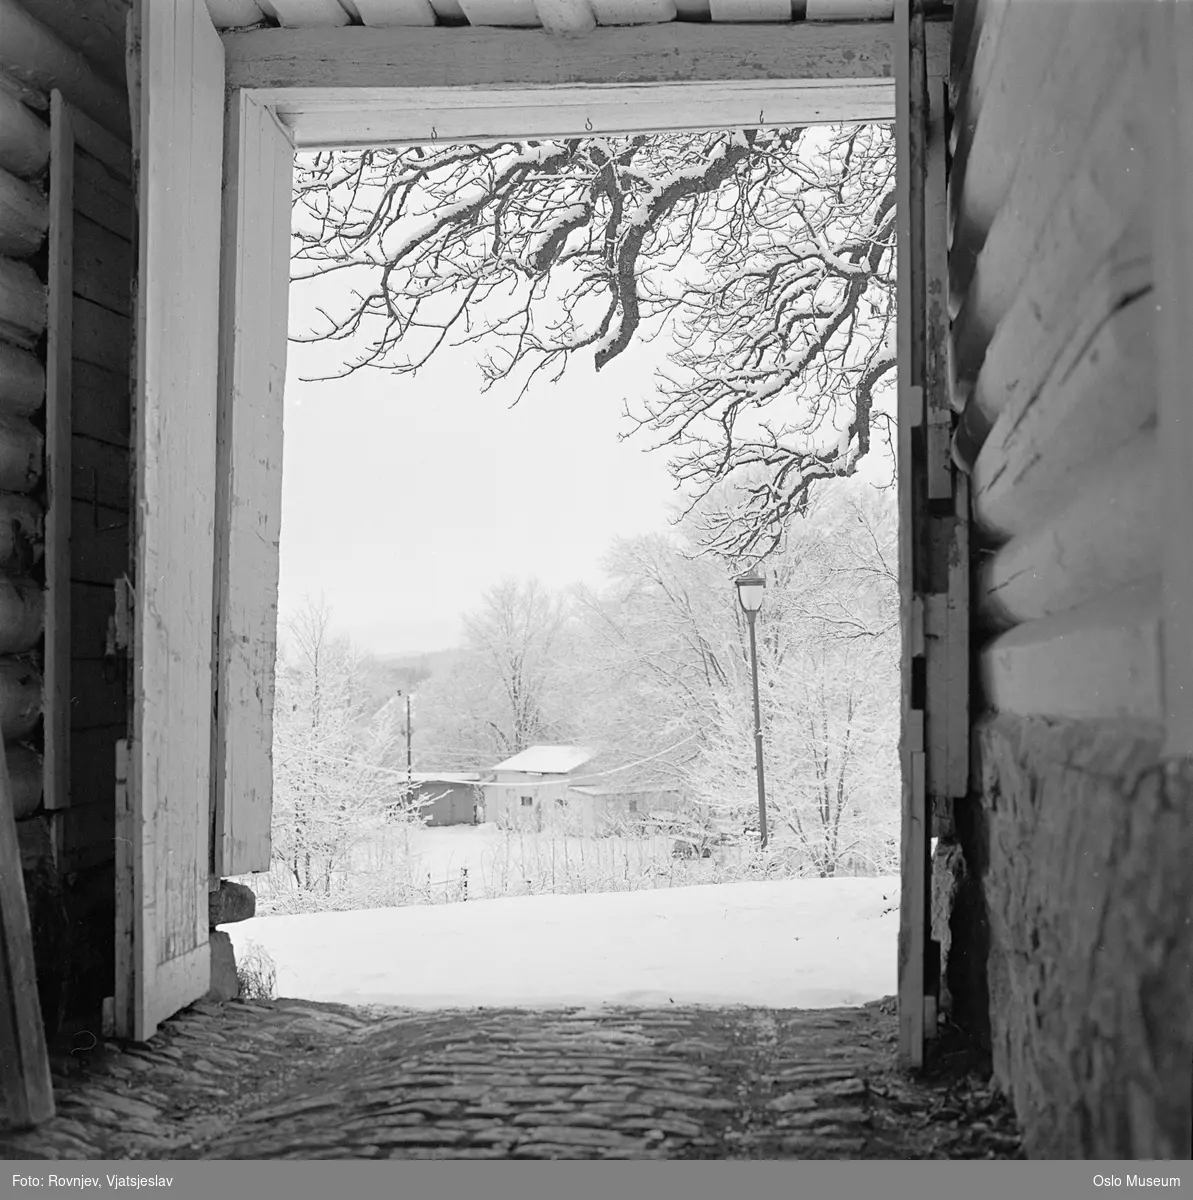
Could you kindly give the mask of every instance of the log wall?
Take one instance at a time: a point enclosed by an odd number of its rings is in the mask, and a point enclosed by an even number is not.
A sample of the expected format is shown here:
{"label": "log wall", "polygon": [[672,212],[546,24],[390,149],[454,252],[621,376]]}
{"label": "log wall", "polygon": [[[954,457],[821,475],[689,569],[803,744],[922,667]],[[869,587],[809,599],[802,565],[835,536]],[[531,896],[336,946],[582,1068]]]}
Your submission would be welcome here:
{"label": "log wall", "polygon": [[[971,475],[977,680],[971,790],[957,821],[960,842],[939,847],[941,866],[968,858],[967,889],[945,941],[972,948],[988,938],[984,964],[958,959],[947,972],[956,1004],[990,1034],[999,1081],[1015,1102],[1034,1154],[1048,1157],[1169,1157],[1188,1150],[1191,1046],[1188,1022],[1166,1011],[1162,1036],[1140,995],[1172,996],[1160,979],[1190,957],[1185,876],[1193,847],[1193,816],[1185,784],[1166,787],[1160,770],[1165,721],[1162,560],[1164,522],[1156,359],[1149,139],[1154,121],[1147,24],[1134,4],[971,0],[955,28],[950,88],[949,263],[950,356],[955,462]],[[1156,850],[1147,880],[1125,878],[1128,844]],[[1139,1069],[1140,1050],[1184,1064],[1175,1074]],[[1087,952],[1109,928],[1112,910],[1115,952]]]}
{"label": "log wall", "polygon": [[124,0],[105,0],[103,20],[79,22],[77,4],[0,2],[5,38],[0,48],[0,732],[5,737],[31,912],[42,1008],[50,1034],[99,1025],[101,1000],[113,992],[115,741],[126,736],[128,717],[127,661],[115,627],[117,584],[130,571],[129,538],[131,300],[135,219],[126,88],[122,69]]}
{"label": "log wall", "polygon": [[58,905],[49,826],[43,814],[42,655],[41,639],[44,617],[45,496],[41,485],[44,472],[46,277],[49,202],[47,193],[50,140],[47,97],[38,112],[27,103],[32,97],[16,90],[0,90],[0,490],[0,592],[15,603],[0,603],[0,725],[12,779],[22,861],[31,911],[44,1012],[52,1020],[57,1000],[59,970],[50,961],[49,948],[63,943],[64,931]]}

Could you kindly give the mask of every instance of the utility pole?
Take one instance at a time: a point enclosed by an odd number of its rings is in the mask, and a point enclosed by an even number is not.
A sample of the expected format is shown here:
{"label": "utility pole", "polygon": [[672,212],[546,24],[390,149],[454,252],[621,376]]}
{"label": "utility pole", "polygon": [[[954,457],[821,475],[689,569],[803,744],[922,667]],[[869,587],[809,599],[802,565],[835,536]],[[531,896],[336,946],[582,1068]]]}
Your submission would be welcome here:
{"label": "utility pole", "polygon": [[411,697],[408,692],[405,697],[406,703],[406,748],[408,795],[413,800],[412,755]]}
{"label": "utility pole", "polygon": [[414,795],[413,789],[412,753],[411,700],[411,695],[399,689],[397,693],[397,698],[405,697],[405,728],[406,750],[407,782],[406,802],[408,807],[412,807]]}

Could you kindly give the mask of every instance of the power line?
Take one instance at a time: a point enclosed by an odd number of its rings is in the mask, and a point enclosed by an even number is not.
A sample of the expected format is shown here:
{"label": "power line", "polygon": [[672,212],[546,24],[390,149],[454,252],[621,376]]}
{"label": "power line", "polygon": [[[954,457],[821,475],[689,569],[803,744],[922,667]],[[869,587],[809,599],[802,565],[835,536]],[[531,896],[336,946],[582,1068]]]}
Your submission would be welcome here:
{"label": "power line", "polygon": [[660,758],[668,754],[696,738],[699,734],[693,733],[665,749],[631,763],[582,776],[565,776],[560,779],[541,781],[527,781],[512,783],[504,783],[488,782],[483,785],[488,788],[509,788],[523,790],[527,788],[556,786],[560,782],[573,786],[600,779],[629,770]]}
{"label": "power line", "polygon": [[[574,786],[627,771],[663,757],[696,738],[699,734],[693,733],[669,747],[631,763],[582,776],[565,776],[560,779],[511,783],[481,783],[477,781],[478,786],[521,789],[556,786],[560,782],[566,782],[568,786]],[[306,750],[304,755],[319,761],[360,767],[375,773],[407,780],[407,772],[364,763],[357,759],[322,754],[313,750]],[[482,771],[471,772],[459,771],[454,774],[484,774]],[[421,774],[430,772],[415,772]]]}

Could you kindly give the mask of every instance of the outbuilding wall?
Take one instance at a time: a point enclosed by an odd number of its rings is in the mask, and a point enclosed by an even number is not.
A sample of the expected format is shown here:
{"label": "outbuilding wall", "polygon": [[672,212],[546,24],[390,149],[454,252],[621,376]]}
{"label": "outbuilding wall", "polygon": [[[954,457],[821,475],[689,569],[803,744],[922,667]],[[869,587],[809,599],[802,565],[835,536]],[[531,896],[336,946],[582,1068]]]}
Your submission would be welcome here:
{"label": "outbuilding wall", "polygon": [[473,824],[480,793],[477,785],[452,781],[424,781],[417,785],[416,796],[421,805],[420,813],[427,826],[432,827],[467,824]]}
{"label": "outbuilding wall", "polygon": [[[541,829],[551,823],[559,802],[567,796],[568,786],[565,776],[546,776],[528,773],[508,771],[496,773],[494,780],[483,787],[485,820],[508,828]],[[522,806],[522,796],[532,797],[533,805]]]}
{"label": "outbuilding wall", "polygon": [[1,0],[0,19],[0,721],[12,782],[43,1011],[50,1033],[81,1024],[96,1028],[103,998],[113,993],[116,740],[127,736],[128,668],[116,619],[116,584],[130,573],[130,354],[135,211],[124,56],[125,0]]}
{"label": "outbuilding wall", "polygon": [[1188,1157],[1190,1144],[1193,861],[1193,777],[1164,758],[1165,723],[1162,541],[1166,522],[1190,517],[1164,513],[1159,427],[1150,144],[1156,111],[1149,68],[1147,4],[966,0],[955,5],[948,197],[952,396],[958,414],[953,457],[972,477],[976,678],[971,795],[956,807],[956,837],[941,840],[936,857],[936,933],[947,950],[945,985],[955,1015],[990,1038],[998,1081],[1012,1096],[1033,1155],[1048,1157]]}

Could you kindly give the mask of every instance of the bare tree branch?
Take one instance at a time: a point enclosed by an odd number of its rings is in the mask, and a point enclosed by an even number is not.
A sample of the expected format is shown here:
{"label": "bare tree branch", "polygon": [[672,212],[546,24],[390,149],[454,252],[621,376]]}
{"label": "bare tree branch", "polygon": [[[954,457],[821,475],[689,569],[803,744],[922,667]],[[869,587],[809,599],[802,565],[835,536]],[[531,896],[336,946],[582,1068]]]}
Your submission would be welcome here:
{"label": "bare tree branch", "polygon": [[637,341],[668,334],[669,366],[626,410],[631,429],[667,451],[672,474],[701,514],[704,545],[724,553],[758,556],[775,551],[792,514],[802,512],[817,484],[852,475],[871,450],[873,428],[885,429],[880,395],[894,376],[895,193],[893,135],[885,125],[826,129],[741,131],[321,153],[299,159],[294,275],[299,282],[340,276],[344,294],[300,340],[351,343],[340,377],[367,367],[411,375],[447,348],[473,344],[481,353],[485,388],[509,380],[522,396],[535,379],[558,382],[575,354],[585,354],[600,371]]}

